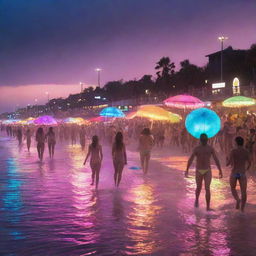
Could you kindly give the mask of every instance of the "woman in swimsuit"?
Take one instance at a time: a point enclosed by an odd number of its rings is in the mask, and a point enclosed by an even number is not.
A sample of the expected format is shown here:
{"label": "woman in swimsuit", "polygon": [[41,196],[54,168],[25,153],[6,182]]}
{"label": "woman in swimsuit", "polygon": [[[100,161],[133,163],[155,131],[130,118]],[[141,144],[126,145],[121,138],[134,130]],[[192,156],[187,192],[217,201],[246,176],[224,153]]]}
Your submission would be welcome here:
{"label": "woman in swimsuit", "polygon": [[45,144],[45,137],[44,133],[43,128],[39,127],[36,133],[36,137],[37,145],[38,156],[41,162],[43,159],[44,150]]}
{"label": "woman in swimsuit", "polygon": [[123,141],[123,136],[121,132],[117,132],[116,137],[115,135],[115,140],[112,147],[112,154],[114,169],[115,169],[114,178],[115,185],[118,187],[120,183],[122,176],[123,169],[124,167],[127,163],[126,149],[124,144]]}
{"label": "woman in swimsuit", "polygon": [[101,167],[102,160],[103,158],[102,147],[99,143],[99,141],[98,136],[94,135],[92,138],[92,142],[89,146],[87,155],[85,159],[84,164],[85,165],[89,157],[90,156],[91,156],[90,161],[90,165],[92,172],[92,181],[91,185],[95,184],[94,183],[95,177],[96,175],[96,190],[98,187],[99,179],[99,175]]}
{"label": "woman in swimsuit", "polygon": [[154,144],[154,139],[150,132],[150,129],[148,128],[144,128],[139,139],[139,146],[140,156],[141,166],[143,170],[143,171],[145,175],[148,171],[148,167],[151,153],[152,148]]}
{"label": "woman in swimsuit", "polygon": [[56,138],[55,134],[53,130],[53,127],[50,127],[48,133],[47,132],[46,137],[48,142],[48,146],[50,158],[53,158],[54,155],[54,151],[56,142]]}

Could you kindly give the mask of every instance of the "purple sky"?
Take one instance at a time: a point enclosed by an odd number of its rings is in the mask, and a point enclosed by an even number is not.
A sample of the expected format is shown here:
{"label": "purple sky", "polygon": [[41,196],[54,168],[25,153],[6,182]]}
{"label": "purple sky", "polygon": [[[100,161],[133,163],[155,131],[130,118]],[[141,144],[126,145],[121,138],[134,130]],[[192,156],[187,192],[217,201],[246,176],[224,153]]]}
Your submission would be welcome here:
{"label": "purple sky", "polygon": [[[0,25],[1,36],[0,43],[0,111],[13,110],[14,105],[21,105],[33,102],[34,98],[38,98],[41,103],[45,102],[44,85],[51,84],[51,96],[64,96],[79,89],[79,81],[89,84],[96,84],[97,78],[94,68],[102,67],[102,83],[112,80],[140,78],[144,74],[155,74],[154,67],[156,62],[163,56],[168,56],[177,64],[187,58],[193,63],[203,66],[207,61],[206,54],[219,50],[220,46],[217,38],[220,34],[230,37],[225,46],[231,45],[235,48],[248,48],[251,44],[256,42],[256,0],[224,0],[220,1],[206,0],[58,0],[38,0],[34,1],[20,0],[2,0],[0,7],[1,16]],[[35,85],[35,97],[30,93],[21,99],[19,91],[26,90],[27,86]],[[7,100],[4,94],[9,87],[19,85],[16,90],[12,90],[13,97]]]}

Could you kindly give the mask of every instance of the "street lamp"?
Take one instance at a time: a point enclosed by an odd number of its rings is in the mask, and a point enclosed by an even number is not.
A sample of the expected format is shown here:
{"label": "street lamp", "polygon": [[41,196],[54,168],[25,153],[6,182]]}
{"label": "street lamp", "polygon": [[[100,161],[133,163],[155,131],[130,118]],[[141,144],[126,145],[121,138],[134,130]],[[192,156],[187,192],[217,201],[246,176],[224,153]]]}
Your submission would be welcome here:
{"label": "street lamp", "polygon": [[218,39],[221,43],[221,83],[223,80],[223,51],[224,41],[228,39],[228,37],[223,36],[219,36]]}
{"label": "street lamp", "polygon": [[100,88],[100,72],[103,70],[100,68],[96,68],[95,70],[98,74],[98,85]]}
{"label": "street lamp", "polygon": [[48,104],[49,102],[49,92],[45,92],[45,93],[47,96]]}
{"label": "street lamp", "polygon": [[83,90],[83,87],[84,83],[82,82],[80,82],[81,92],[82,94]]}

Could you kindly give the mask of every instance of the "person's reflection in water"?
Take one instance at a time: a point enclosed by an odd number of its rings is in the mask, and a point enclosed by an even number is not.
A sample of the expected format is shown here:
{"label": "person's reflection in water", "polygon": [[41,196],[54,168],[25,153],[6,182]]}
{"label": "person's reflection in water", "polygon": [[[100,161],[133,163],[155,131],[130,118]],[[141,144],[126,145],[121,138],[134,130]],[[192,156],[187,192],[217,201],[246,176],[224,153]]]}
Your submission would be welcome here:
{"label": "person's reflection in water", "polygon": [[213,255],[213,254],[210,248],[211,224],[211,220],[209,216],[206,216],[205,220],[204,218],[203,220],[200,216],[196,215],[196,222],[194,228],[195,237],[194,235],[195,242],[195,246],[194,247],[196,251],[194,252],[196,256],[197,255]]}
{"label": "person's reflection in water", "polygon": [[55,160],[54,159],[50,159],[49,162],[49,171],[54,172],[55,172]]}
{"label": "person's reflection in water", "polygon": [[113,216],[114,217],[116,221],[118,221],[123,218],[124,213],[123,206],[123,202],[122,204],[123,199],[121,194],[120,191],[115,191],[113,197],[113,208],[112,212]]}

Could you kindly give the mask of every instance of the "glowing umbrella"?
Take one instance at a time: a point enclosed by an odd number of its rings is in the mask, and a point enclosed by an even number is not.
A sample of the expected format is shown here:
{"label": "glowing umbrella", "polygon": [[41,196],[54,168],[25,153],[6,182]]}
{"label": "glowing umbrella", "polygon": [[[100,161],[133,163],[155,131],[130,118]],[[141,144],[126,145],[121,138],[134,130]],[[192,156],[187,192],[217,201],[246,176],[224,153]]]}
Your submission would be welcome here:
{"label": "glowing umbrella", "polygon": [[118,108],[112,107],[106,107],[108,108],[104,108],[100,113],[100,116],[109,117],[115,117],[120,118],[125,117],[124,113],[120,110]]}
{"label": "glowing umbrella", "polygon": [[185,123],[186,128],[189,133],[196,138],[200,138],[200,134],[204,133],[210,138],[216,135],[219,131],[221,127],[221,121],[218,115],[213,111],[206,108],[200,108],[195,110],[194,110],[188,115],[187,115]]}
{"label": "glowing umbrella", "polygon": [[64,121],[64,123],[70,124],[74,124],[83,125],[88,124],[88,120],[87,122],[85,119],[78,117],[77,118],[69,117],[68,119],[67,117]]}
{"label": "glowing umbrella", "polygon": [[147,118],[151,120],[167,121],[172,123],[176,123],[180,122],[182,118],[180,115],[167,111],[164,109],[160,107],[152,105],[143,105],[145,106],[140,106],[136,112],[131,114],[130,118],[139,117]]}
{"label": "glowing umbrella", "polygon": [[4,120],[2,123],[6,125],[12,125],[16,124],[22,120],[12,119],[7,119],[9,120]]}
{"label": "glowing umbrella", "polygon": [[241,96],[234,96],[229,98],[224,101],[223,101],[222,105],[225,107],[236,108],[242,107],[246,107],[250,106],[255,105],[256,102],[255,99],[247,97]]}
{"label": "glowing umbrella", "polygon": [[57,125],[57,121],[51,116],[46,116],[48,115],[39,117],[33,121],[34,124],[39,125]]}
{"label": "glowing umbrella", "polygon": [[110,117],[106,117],[108,118],[101,116],[97,116],[99,117],[94,117],[89,119],[88,121],[91,122],[103,122],[112,120],[112,118]]}
{"label": "glowing umbrella", "polygon": [[193,96],[187,95],[178,95],[176,96],[170,97],[164,101],[164,104],[169,107],[179,108],[184,109],[194,109],[204,107],[205,104],[199,99]]}

